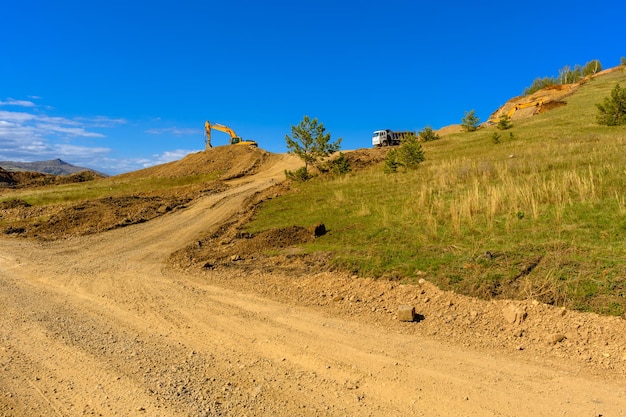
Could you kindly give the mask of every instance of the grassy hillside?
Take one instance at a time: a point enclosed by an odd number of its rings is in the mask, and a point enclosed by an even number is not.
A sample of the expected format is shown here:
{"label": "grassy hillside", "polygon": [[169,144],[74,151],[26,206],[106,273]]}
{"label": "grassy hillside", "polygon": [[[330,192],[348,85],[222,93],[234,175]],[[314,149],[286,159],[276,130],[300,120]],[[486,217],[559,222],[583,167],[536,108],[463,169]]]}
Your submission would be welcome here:
{"label": "grassy hillside", "polygon": [[[605,127],[595,124],[596,104],[609,94],[617,82],[626,85],[626,72],[618,71],[590,80],[566,100],[566,105],[527,119],[515,121],[513,129],[502,131],[490,126],[471,133],[454,134],[423,145],[427,160],[414,172],[384,175],[382,167],[337,178],[320,178],[298,186],[298,192],[267,202],[249,227],[251,232],[292,225],[306,226],[322,221],[331,232],[305,247],[307,251],[331,251],[337,265],[361,275],[411,282],[423,276],[446,289],[486,298],[495,297],[530,298],[549,303],[608,314],[624,314],[626,308],[626,127]],[[493,134],[500,134],[500,143],[494,143]]]}

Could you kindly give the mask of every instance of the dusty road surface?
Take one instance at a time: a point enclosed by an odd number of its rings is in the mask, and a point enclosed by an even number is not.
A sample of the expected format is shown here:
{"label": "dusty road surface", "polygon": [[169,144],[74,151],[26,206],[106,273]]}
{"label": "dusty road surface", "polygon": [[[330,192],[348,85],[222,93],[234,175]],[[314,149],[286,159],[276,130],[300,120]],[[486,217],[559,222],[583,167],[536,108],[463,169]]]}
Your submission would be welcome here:
{"label": "dusty road surface", "polygon": [[[440,330],[457,316],[444,316],[436,322],[434,309],[422,322],[400,323],[392,315],[368,306],[367,313],[350,313],[348,299],[338,298],[327,304],[303,301],[303,294],[337,293],[332,287],[344,278],[314,274],[291,283],[290,278],[241,273],[185,271],[166,266],[169,255],[239,212],[249,196],[284,178],[283,171],[300,165],[286,155],[254,175],[230,181],[227,190],[201,198],[182,210],[174,211],[151,221],[90,236],[45,243],[6,237],[0,239],[0,416],[517,416],[626,416],[626,380],[619,348],[596,360],[591,346],[588,360],[581,360],[573,349],[561,355],[552,347],[533,350],[530,344],[517,350],[495,343],[481,349],[479,332],[466,339],[440,337],[432,323]],[[594,316],[592,333],[617,324]],[[475,318],[492,303],[476,303],[468,315]],[[583,316],[573,315],[572,326],[588,323]],[[434,337],[415,330],[428,325]],[[505,320],[494,332],[510,330]],[[445,309],[463,303],[447,299]],[[263,280],[276,286],[276,297]],[[483,332],[486,338],[497,341],[498,337]],[[472,323],[459,324],[466,330]],[[594,345],[603,339],[592,338]]]}

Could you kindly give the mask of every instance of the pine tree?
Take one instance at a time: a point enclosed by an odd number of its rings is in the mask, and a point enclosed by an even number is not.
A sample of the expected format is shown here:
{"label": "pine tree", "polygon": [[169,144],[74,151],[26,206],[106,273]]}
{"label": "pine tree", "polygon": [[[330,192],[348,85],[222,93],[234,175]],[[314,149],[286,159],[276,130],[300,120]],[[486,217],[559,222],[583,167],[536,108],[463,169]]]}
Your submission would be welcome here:
{"label": "pine tree", "polygon": [[285,136],[288,152],[296,155],[302,159],[305,163],[305,169],[308,173],[309,166],[315,166],[319,164],[323,158],[339,150],[340,149],[341,137],[334,142],[330,142],[331,137],[330,133],[325,133],[325,127],[316,118],[310,119],[306,114],[298,126],[291,126],[292,138],[288,135]]}
{"label": "pine tree", "polygon": [[479,118],[475,115],[475,110],[472,110],[468,112],[465,112],[465,116],[462,120],[462,128],[467,132],[471,132],[476,131],[480,123],[480,122]]}

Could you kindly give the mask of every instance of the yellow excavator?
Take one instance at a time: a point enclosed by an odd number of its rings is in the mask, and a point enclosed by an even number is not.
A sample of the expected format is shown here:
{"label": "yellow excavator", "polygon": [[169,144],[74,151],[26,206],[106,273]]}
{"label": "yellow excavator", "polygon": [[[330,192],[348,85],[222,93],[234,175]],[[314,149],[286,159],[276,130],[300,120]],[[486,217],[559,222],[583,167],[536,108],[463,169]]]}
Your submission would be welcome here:
{"label": "yellow excavator", "polygon": [[541,100],[537,100],[529,102],[518,104],[513,107],[508,111],[507,115],[510,119],[516,111],[519,110],[526,108],[532,107],[536,107],[538,112],[541,107],[543,104],[543,100],[539,99]]}
{"label": "yellow excavator", "polygon": [[[505,116],[510,119],[511,119],[515,112],[523,109],[531,107],[535,107],[535,114],[540,111],[544,103],[544,99],[539,99],[537,100],[531,101],[523,103],[519,103],[511,107],[506,113],[502,112],[499,117]],[[486,122],[489,124],[498,124],[499,119],[490,119]],[[490,117],[495,117],[496,112]]]}
{"label": "yellow excavator", "polygon": [[207,120],[205,123],[205,134],[206,148],[207,150],[212,147],[211,140],[211,130],[217,130],[226,133],[230,135],[230,145],[243,145],[258,146],[257,142],[250,140],[245,140],[238,136],[236,134],[232,128],[216,123],[212,124]]}

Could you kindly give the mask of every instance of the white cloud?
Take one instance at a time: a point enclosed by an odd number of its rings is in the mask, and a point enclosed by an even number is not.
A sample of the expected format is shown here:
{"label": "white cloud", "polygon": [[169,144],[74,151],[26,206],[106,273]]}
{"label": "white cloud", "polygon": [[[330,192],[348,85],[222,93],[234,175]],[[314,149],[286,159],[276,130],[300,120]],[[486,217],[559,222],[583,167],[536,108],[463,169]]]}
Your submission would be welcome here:
{"label": "white cloud", "polygon": [[99,133],[91,132],[86,131],[84,128],[78,127],[67,127],[57,124],[46,124],[42,123],[35,126],[39,129],[45,132],[65,134],[71,136],[94,137],[105,137],[105,135]]}
{"label": "white cloud", "polygon": [[40,133],[32,126],[28,126],[21,123],[17,123],[13,121],[3,120],[0,115],[0,150],[8,150],[14,147],[19,147],[40,139],[41,139]]}

